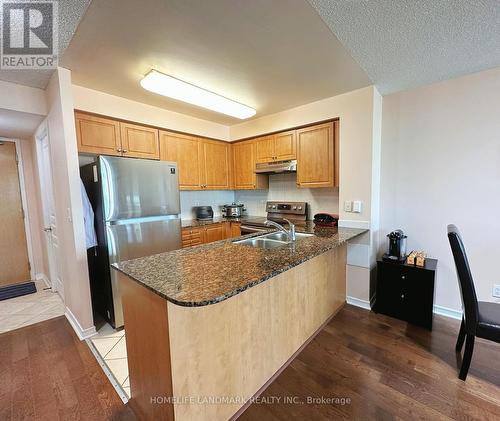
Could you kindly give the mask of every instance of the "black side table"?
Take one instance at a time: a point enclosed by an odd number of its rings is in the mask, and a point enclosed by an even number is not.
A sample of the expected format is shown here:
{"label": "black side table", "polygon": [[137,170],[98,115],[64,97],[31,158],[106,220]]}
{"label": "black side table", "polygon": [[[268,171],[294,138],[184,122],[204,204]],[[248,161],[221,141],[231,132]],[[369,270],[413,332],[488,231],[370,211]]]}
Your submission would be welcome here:
{"label": "black side table", "polygon": [[376,299],[374,309],[375,312],[385,314],[408,322],[432,330],[434,292],[435,274],[437,266],[437,259],[426,259],[424,267],[421,267],[399,263],[377,261],[377,272]]}

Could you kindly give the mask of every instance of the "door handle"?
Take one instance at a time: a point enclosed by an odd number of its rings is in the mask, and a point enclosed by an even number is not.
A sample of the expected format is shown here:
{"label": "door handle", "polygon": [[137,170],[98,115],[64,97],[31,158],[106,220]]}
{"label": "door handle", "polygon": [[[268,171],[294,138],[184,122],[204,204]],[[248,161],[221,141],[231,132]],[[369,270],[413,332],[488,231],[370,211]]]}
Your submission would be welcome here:
{"label": "door handle", "polygon": [[52,227],[46,227],[42,229],[46,232],[51,232],[53,230]]}

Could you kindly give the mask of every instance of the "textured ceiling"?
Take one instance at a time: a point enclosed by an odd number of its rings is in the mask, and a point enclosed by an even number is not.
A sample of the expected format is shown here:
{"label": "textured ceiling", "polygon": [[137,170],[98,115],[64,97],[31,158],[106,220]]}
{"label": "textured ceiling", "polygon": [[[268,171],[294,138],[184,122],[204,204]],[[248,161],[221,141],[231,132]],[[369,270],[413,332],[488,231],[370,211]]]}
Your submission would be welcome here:
{"label": "textured ceiling", "polygon": [[500,65],[500,0],[358,0],[354,1],[338,0],[308,0],[317,11],[332,31],[366,72],[382,94],[386,94],[498,66]]}
{"label": "textured ceiling", "polygon": [[[58,22],[58,37],[59,57],[65,51],[75,31],[80,20],[88,6],[91,0],[60,0],[58,4],[59,21]],[[2,80],[18,84],[44,89],[48,83],[53,70],[0,70],[0,80]]]}
{"label": "textured ceiling", "polygon": [[93,0],[62,59],[62,65],[72,71],[72,79],[75,84],[224,124],[232,124],[241,121],[145,91],[138,83],[151,67],[257,109],[257,117],[370,85],[370,80],[306,0]]}

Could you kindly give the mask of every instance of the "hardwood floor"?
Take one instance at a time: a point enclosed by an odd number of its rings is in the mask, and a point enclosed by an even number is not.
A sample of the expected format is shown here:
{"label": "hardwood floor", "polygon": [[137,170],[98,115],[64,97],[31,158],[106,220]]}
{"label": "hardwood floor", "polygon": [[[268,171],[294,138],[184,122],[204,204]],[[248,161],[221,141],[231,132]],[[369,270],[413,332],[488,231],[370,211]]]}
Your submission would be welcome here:
{"label": "hardwood floor", "polygon": [[123,404],[95,359],[86,343],[79,341],[65,317],[59,317],[9,332],[0,335],[0,420],[93,420],[136,420],[130,409]]}
{"label": "hardwood floor", "polygon": [[[435,315],[433,332],[410,325],[395,319],[347,305],[298,356],[261,395],[268,403],[274,398],[282,401],[271,404],[265,403],[253,403],[240,417],[237,421],[258,420],[321,420],[344,419],[376,420],[395,419],[464,419],[491,420],[500,419],[500,345],[481,340],[477,341],[468,378],[465,383],[458,379],[457,359],[454,348],[460,322]],[[324,404],[306,404],[308,397],[334,397],[350,399],[350,403]],[[283,403],[286,397],[295,397],[304,403]]]}
{"label": "hardwood floor", "polygon": [[[457,373],[457,363],[454,347],[459,325],[456,321],[436,316],[432,333],[397,320],[347,305],[260,396],[271,403],[254,403],[240,416],[239,421],[274,420],[391,419],[466,419],[489,420],[500,419],[500,345],[478,340],[467,382],[459,381]],[[0,335],[0,420],[136,420],[132,411],[122,403],[85,343],[79,341],[69,324],[63,317],[50,320]],[[351,400],[334,404],[307,403],[307,397],[345,398]],[[306,403],[285,403],[284,398],[297,399]]]}

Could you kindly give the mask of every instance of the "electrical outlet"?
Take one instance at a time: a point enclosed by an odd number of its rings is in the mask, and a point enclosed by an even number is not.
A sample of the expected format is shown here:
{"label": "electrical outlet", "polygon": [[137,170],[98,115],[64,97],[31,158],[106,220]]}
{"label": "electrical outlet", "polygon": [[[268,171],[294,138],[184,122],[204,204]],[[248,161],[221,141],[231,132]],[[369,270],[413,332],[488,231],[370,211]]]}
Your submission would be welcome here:
{"label": "electrical outlet", "polygon": [[344,206],[344,211],[347,212],[352,212],[352,201],[345,201]]}
{"label": "electrical outlet", "polygon": [[500,285],[496,284],[493,286],[492,295],[494,297],[500,298]]}

